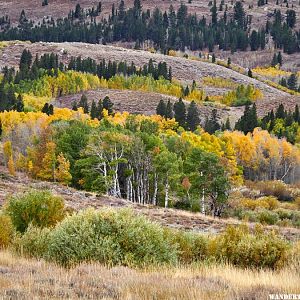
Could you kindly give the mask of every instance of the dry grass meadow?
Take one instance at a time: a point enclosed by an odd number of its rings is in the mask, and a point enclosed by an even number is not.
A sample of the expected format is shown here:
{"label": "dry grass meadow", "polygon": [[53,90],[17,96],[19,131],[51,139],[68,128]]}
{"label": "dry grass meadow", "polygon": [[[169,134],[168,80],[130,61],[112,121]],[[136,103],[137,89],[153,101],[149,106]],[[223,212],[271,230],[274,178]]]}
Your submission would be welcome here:
{"label": "dry grass meadow", "polygon": [[64,269],[52,264],[41,261],[14,257],[10,252],[0,252],[0,299],[106,299],[142,299],[170,299],[191,300],[208,299],[268,299],[268,293],[300,293],[300,273],[293,269],[284,269],[280,271],[260,270],[255,271],[238,269],[228,265],[203,265],[191,267],[166,268],[138,270],[121,267],[108,268],[97,264],[83,264],[71,269]]}

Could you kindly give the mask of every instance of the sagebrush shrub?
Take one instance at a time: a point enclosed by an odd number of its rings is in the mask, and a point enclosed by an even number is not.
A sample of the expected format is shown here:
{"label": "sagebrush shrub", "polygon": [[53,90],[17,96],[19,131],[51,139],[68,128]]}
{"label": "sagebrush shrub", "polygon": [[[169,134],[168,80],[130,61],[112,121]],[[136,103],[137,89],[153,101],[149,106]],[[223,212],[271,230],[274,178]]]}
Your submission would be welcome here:
{"label": "sagebrush shrub", "polygon": [[12,222],[9,216],[5,215],[4,213],[0,211],[0,248],[6,248],[10,243],[13,236],[14,230]]}
{"label": "sagebrush shrub", "polygon": [[163,227],[148,220],[144,217],[140,216],[134,216],[133,213],[127,210],[119,210],[117,211],[105,209],[99,211],[89,210],[68,217],[53,229],[49,241],[48,254],[48,259],[57,263],[68,266],[85,261],[97,261],[105,264],[114,265],[120,264],[125,265],[136,266],[169,263],[176,263],[177,259],[177,249],[171,242],[170,235],[165,231]]}
{"label": "sagebrush shrub", "polygon": [[283,266],[286,262],[289,249],[289,245],[282,239],[272,232],[264,232],[261,230],[257,230],[252,234],[246,226],[241,226],[237,227],[229,226],[226,231],[214,238],[211,242],[209,246],[210,255],[214,256],[216,259],[225,261],[241,267],[263,267],[274,268]]}
{"label": "sagebrush shrub", "polygon": [[184,263],[190,263],[196,261],[200,261],[206,259],[208,254],[208,245],[209,239],[205,236],[197,233],[189,232],[177,231],[172,232],[172,242],[176,245],[178,245],[179,256],[179,260]]}
{"label": "sagebrush shrub", "polygon": [[34,190],[28,192],[24,194],[18,194],[9,198],[6,204],[5,209],[5,213],[9,215],[16,230],[20,232],[25,232],[29,225],[30,224],[39,227],[49,227],[53,226],[64,218],[64,202],[62,198],[57,196],[52,195],[50,191],[38,191]]}
{"label": "sagebrush shrub", "polygon": [[273,225],[275,224],[279,221],[279,217],[277,213],[275,212],[264,209],[262,209],[257,212],[257,217],[260,223],[264,224]]}
{"label": "sagebrush shrub", "polygon": [[47,256],[49,241],[51,230],[48,228],[40,228],[30,225],[27,229],[24,234],[20,234],[20,233],[16,235],[13,241],[13,249],[19,254],[23,255],[27,257],[42,258],[46,258]]}

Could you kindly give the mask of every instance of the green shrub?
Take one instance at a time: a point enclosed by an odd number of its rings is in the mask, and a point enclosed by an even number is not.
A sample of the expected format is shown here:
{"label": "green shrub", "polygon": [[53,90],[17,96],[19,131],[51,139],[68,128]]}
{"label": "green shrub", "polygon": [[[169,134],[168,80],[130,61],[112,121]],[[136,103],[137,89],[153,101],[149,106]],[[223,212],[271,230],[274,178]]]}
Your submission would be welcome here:
{"label": "green shrub", "polygon": [[19,254],[29,257],[42,258],[46,258],[48,249],[48,244],[51,230],[48,228],[39,228],[29,225],[29,226],[23,235],[19,233],[16,236],[13,241],[13,249]]}
{"label": "green shrub", "polygon": [[28,192],[24,194],[19,194],[8,199],[8,203],[6,205],[5,211],[11,218],[13,224],[17,231],[21,232],[25,232],[27,228],[31,222],[34,226],[41,227],[49,227],[53,226],[64,218],[64,203],[61,197],[54,196],[48,191],[33,191]]}
{"label": "green shrub", "polygon": [[264,209],[262,209],[257,212],[257,217],[260,223],[265,224],[272,225],[276,224],[279,220],[278,214],[275,212]]}
{"label": "green shrub", "polygon": [[274,268],[283,266],[286,262],[289,245],[274,233],[270,232],[266,233],[261,230],[257,230],[253,233],[250,233],[248,228],[245,226],[236,227],[230,226],[221,234],[215,237],[211,242],[209,246],[210,254],[216,257],[217,259],[228,262],[241,267],[263,267]]}
{"label": "green shrub", "polygon": [[291,220],[293,217],[293,211],[287,209],[281,208],[277,209],[275,211],[281,220],[286,219],[287,219]]}
{"label": "green shrub", "polygon": [[68,217],[53,229],[49,241],[48,254],[48,260],[57,262],[62,265],[68,266],[85,261],[97,261],[101,263],[112,265],[120,264],[125,265],[136,266],[169,263],[176,263],[177,259],[177,250],[171,242],[170,235],[159,225],[151,222],[144,217],[140,216],[134,216],[133,213],[127,210],[119,210],[117,211],[105,209],[98,211],[90,210]]}
{"label": "green shrub", "polygon": [[196,233],[169,229],[148,220],[142,216],[137,216],[128,210],[117,210],[103,209],[99,211],[87,210],[68,217],[53,228],[38,228],[30,225],[23,235],[19,233],[14,240],[13,247],[19,253],[31,257],[43,258],[49,261],[57,263],[63,266],[69,267],[82,262],[97,262],[110,265],[142,266],[183,263],[187,264],[209,259],[215,261],[228,262],[241,267],[263,267],[274,268],[285,265],[289,245],[274,233],[264,233],[261,229],[251,233],[246,225],[235,227],[228,227],[226,231],[214,237],[211,237]]}
{"label": "green shrub", "polygon": [[4,213],[0,211],[0,248],[6,248],[10,243],[13,236],[14,230],[12,222],[9,216],[5,215]]}
{"label": "green shrub", "polygon": [[[292,210],[281,208],[277,209],[275,211],[282,222],[278,223],[281,226],[292,226],[299,227],[300,225],[300,212],[295,210]],[[290,222],[287,222],[288,221]]]}
{"label": "green shrub", "polygon": [[205,236],[197,233],[190,232],[174,231],[172,235],[173,237],[173,243],[178,246],[179,254],[179,258],[180,262],[185,263],[191,263],[195,261],[200,261],[207,258],[208,252],[208,243],[209,239]]}
{"label": "green shrub", "polygon": [[241,220],[248,222],[258,222],[257,213],[254,211],[245,210],[239,209],[238,211],[237,209],[235,215]]}

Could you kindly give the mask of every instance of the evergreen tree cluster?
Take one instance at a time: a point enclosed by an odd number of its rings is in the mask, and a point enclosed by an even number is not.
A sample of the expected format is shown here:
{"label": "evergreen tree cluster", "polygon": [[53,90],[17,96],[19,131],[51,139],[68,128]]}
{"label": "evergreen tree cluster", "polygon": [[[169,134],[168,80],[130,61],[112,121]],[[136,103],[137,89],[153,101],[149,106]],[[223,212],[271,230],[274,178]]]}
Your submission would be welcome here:
{"label": "evergreen tree cluster", "polygon": [[300,118],[299,107],[300,106],[296,105],[294,111],[289,110],[289,111],[285,110],[284,105],[280,104],[275,112],[272,110],[265,116],[260,120],[260,124],[261,128],[267,130],[275,135],[279,138],[285,137],[289,142],[294,143],[296,138],[298,129],[300,124]]}
{"label": "evergreen tree cluster", "polygon": [[200,124],[200,120],[199,111],[196,103],[193,100],[189,105],[187,109],[186,106],[181,97],[180,99],[173,104],[169,99],[166,104],[165,100],[160,100],[159,104],[157,105],[156,112],[159,115],[168,119],[175,118],[176,122],[182,127],[187,130],[194,131],[196,130],[198,125]]}
{"label": "evergreen tree cluster", "polygon": [[53,115],[54,113],[54,108],[52,104],[46,103],[45,103],[42,109],[42,112],[48,115]]}
{"label": "evergreen tree cluster", "polygon": [[[29,40],[33,42],[43,41],[48,42],[66,42],[109,43],[117,41],[135,42],[137,49],[146,41],[151,41],[156,49],[160,49],[164,53],[171,49],[183,50],[187,47],[192,50],[200,50],[208,48],[211,53],[215,47],[224,50],[230,50],[234,52],[238,50],[246,51],[250,48],[254,51],[260,48],[264,50],[266,39],[266,34],[271,34],[277,47],[287,53],[292,53],[299,51],[300,35],[295,28],[296,18],[295,11],[290,9],[286,13],[285,19],[281,15],[280,10],[275,10],[273,22],[268,21],[265,27],[258,30],[251,30],[251,17],[246,15],[241,1],[236,1],[233,14],[228,13],[227,7],[219,11],[215,0],[211,8],[211,22],[204,17],[200,18],[188,12],[187,6],[182,3],[176,12],[171,5],[168,11],[162,11],[157,8],[152,12],[142,10],[141,0],[135,0],[133,7],[127,9],[123,0],[116,7],[113,3],[111,15],[107,18],[96,20],[101,11],[101,3],[96,7],[85,11],[77,4],[75,10],[71,11],[67,17],[63,19],[44,18],[40,24],[34,24],[27,19],[24,10],[20,17],[19,26],[15,27],[9,26],[0,33],[0,40]],[[220,11],[223,11],[221,16]]]}
{"label": "evergreen tree cluster", "polygon": [[275,44],[275,48],[282,49],[285,53],[290,54],[300,51],[300,31],[294,30],[293,28],[296,22],[296,14],[294,10],[288,10],[285,16],[283,16],[280,10],[276,9],[273,14],[273,23],[267,21],[266,26],[266,32],[271,34]]}
{"label": "evergreen tree cluster", "polygon": [[258,127],[258,120],[255,102],[252,106],[248,105],[245,106],[245,108],[243,116],[239,119],[235,125],[235,129],[243,132],[246,134],[249,132],[253,132],[254,128]]}
{"label": "evergreen tree cluster", "polygon": [[10,19],[8,15],[6,15],[1,17],[0,18],[0,29],[4,31],[4,30],[8,30],[10,27],[10,23],[11,25]]}
{"label": "evergreen tree cluster", "polygon": [[259,8],[260,7],[263,6],[267,4],[268,4],[268,0],[258,0],[257,4]]}
{"label": "evergreen tree cluster", "polygon": [[172,80],[172,74],[171,67],[168,68],[167,64],[164,62],[160,62],[155,66],[152,59],[149,60],[148,64],[146,64],[141,68],[136,67],[133,62],[128,65],[126,61],[124,62],[109,61],[107,62],[103,59],[99,64],[94,60],[90,58],[82,59],[80,56],[76,58],[72,57],[68,66],[68,70],[73,70],[83,72],[91,73],[100,77],[102,77],[108,80],[117,74],[122,74],[125,76],[136,75],[140,75],[144,76],[151,75],[156,81],[161,77],[167,80]]}
{"label": "evergreen tree cluster", "polygon": [[103,117],[103,109],[107,110],[109,116],[114,114],[113,106],[115,105],[113,103],[108,96],[105,96],[103,100],[101,98],[96,104],[95,100],[92,101],[91,106],[89,106],[88,99],[86,95],[84,94],[83,93],[79,102],[74,102],[73,105],[72,109],[76,111],[77,111],[79,107],[83,108],[84,113],[89,114],[90,114],[91,118],[101,120]]}
{"label": "evergreen tree cluster", "polygon": [[217,110],[215,109],[213,109],[210,117],[207,116],[205,121],[204,128],[205,131],[211,134],[214,134],[216,131],[221,129],[221,127],[218,121]]}
{"label": "evergreen tree cluster", "polygon": [[[107,80],[118,74],[123,74],[124,76],[139,75],[145,76],[150,75],[156,80],[162,77],[167,80],[172,80],[172,72],[165,62],[153,63],[152,59],[141,68],[136,67],[133,62],[127,66],[127,62],[119,62],[102,60],[98,65],[95,60],[89,58],[83,59],[80,57],[75,58],[71,57],[69,65],[67,66],[60,62],[57,54],[51,53],[46,53],[39,57],[37,54],[34,60],[30,51],[26,49],[23,51],[20,59],[18,72],[13,68],[4,67],[2,71],[3,75],[3,79],[0,83],[0,111],[9,110],[14,110],[22,111],[24,108],[23,100],[20,94],[17,98],[15,93],[19,93],[18,86],[22,81],[32,81],[44,76],[44,75],[57,76],[59,71],[75,70],[77,71],[91,73],[107,79]],[[44,112],[48,114],[48,107],[44,107],[45,111]],[[110,106],[104,108],[108,109]]]}
{"label": "evergreen tree cluster", "polygon": [[19,94],[17,97],[16,95],[14,87],[11,85],[7,85],[3,79],[0,85],[0,112],[12,110],[16,110],[16,111],[20,112],[24,110],[24,106],[22,96]]}
{"label": "evergreen tree cluster", "polygon": [[282,63],[282,55],[280,51],[278,53],[274,53],[271,64],[272,67],[274,67],[279,64],[281,67]]}
{"label": "evergreen tree cluster", "polygon": [[279,84],[290,89],[291,90],[300,92],[300,83],[298,86],[298,77],[297,73],[292,73],[287,79],[283,77],[283,78],[280,79]]}
{"label": "evergreen tree cluster", "polygon": [[298,105],[296,105],[294,111],[288,110],[290,111],[285,110],[283,103],[279,105],[275,112],[272,110],[266,115],[263,118],[259,119],[257,115],[255,103],[251,106],[247,105],[245,108],[243,116],[239,119],[235,126],[235,129],[243,132],[246,134],[249,132],[253,132],[254,128],[259,127],[273,134],[279,138],[286,138],[289,143],[295,143],[298,130],[300,127],[300,114]]}

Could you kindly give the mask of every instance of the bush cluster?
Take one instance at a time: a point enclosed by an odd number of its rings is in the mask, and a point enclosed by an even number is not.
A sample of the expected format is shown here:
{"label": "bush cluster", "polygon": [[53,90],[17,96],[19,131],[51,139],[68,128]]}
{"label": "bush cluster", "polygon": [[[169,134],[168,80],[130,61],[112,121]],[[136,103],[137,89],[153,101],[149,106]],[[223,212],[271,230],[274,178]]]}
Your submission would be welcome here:
{"label": "bush cluster", "polygon": [[250,233],[248,227],[244,226],[237,227],[229,226],[225,232],[215,237],[212,242],[210,251],[216,259],[223,260],[225,261],[241,267],[265,267],[272,268],[281,267],[286,263],[287,259],[288,249],[289,247],[285,241],[281,239],[273,232],[266,233],[261,228],[257,227],[254,233]]}
{"label": "bush cluster", "polygon": [[12,223],[10,217],[6,215],[2,212],[0,210],[0,249],[2,248],[6,248],[10,243],[12,239],[14,232],[13,224]]}
{"label": "bush cluster", "polygon": [[[149,220],[143,216],[135,215],[131,210],[125,209],[114,210],[105,208],[97,211],[92,209],[86,210],[63,218],[63,203],[61,199],[52,195],[49,191],[30,191],[22,196],[18,195],[9,199],[4,212],[0,214],[0,247],[6,247],[12,241],[12,247],[17,253],[30,257],[41,258],[68,267],[84,262],[98,262],[108,265],[123,265],[137,267],[168,264],[170,265],[187,264],[209,260],[229,263],[243,267],[260,267],[275,268],[283,266],[287,260],[287,256],[290,246],[273,232],[264,233],[262,229],[257,227],[254,232],[250,232],[247,226],[230,227],[222,233],[213,237],[193,232],[187,232],[166,228]],[[258,210],[249,210],[250,213],[257,213],[261,222],[269,223],[273,222],[274,215],[284,220],[296,218],[294,214],[287,210],[280,208],[271,211],[263,207]],[[57,209],[53,209],[57,203]],[[269,204],[274,201],[265,202]],[[14,230],[18,231],[15,235]]]}
{"label": "bush cluster", "polygon": [[23,194],[18,194],[9,198],[7,203],[5,207],[5,214],[9,216],[16,230],[20,232],[24,233],[30,224],[31,224],[37,227],[49,227],[53,226],[64,218],[64,202],[62,198],[57,196],[53,196],[50,191],[39,191],[33,190]]}
{"label": "bush cluster", "polygon": [[210,261],[226,262],[243,267],[263,267],[274,268],[281,267],[286,261],[287,253],[290,246],[274,233],[263,233],[260,229],[251,234],[246,227],[228,228],[225,232],[214,237],[206,236],[202,234],[168,229],[152,222],[141,216],[135,216],[130,210],[119,210],[103,209],[99,211],[87,210],[68,217],[53,229],[41,229],[30,226],[24,235],[20,235],[15,239],[14,247],[18,252],[27,256],[43,258],[67,267],[83,262],[96,261],[110,266],[114,265],[141,266],[169,264],[174,265],[180,263],[187,264],[209,260]]}

